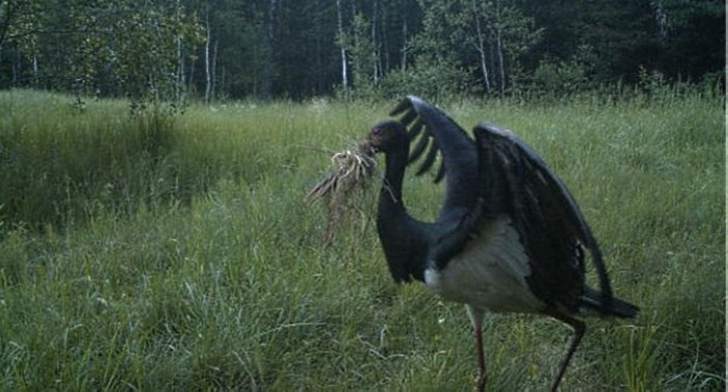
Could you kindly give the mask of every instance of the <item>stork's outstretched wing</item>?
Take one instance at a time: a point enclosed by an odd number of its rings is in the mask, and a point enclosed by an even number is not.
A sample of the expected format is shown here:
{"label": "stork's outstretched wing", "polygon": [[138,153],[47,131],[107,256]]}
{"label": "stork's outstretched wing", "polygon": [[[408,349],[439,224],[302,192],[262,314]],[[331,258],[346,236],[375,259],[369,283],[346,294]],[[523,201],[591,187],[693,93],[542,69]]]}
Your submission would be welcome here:
{"label": "stork's outstretched wing", "polygon": [[479,156],[480,190],[484,216],[506,213],[511,216],[531,259],[532,278],[528,283],[539,297],[575,310],[578,306],[583,287],[583,255],[582,246],[588,249],[597,272],[602,295],[601,304],[606,312],[612,307],[612,292],[599,247],[587,223],[574,199],[562,181],[528,145],[512,133],[488,124],[479,124],[474,130]]}
{"label": "stork's outstretched wing", "polygon": [[[439,182],[444,176],[447,185],[445,201],[441,211],[446,212],[455,211],[461,213],[472,208],[477,200],[477,194],[469,190],[477,189],[478,174],[477,176],[478,162],[476,146],[472,138],[453,120],[445,113],[436,107],[415,96],[408,96],[390,113],[393,117],[402,114],[400,121],[407,128],[411,147],[409,159],[410,164],[419,158],[427,151],[424,160],[415,175],[420,175],[427,171],[436,160],[439,151],[443,157],[434,182]],[[440,220],[449,218],[441,216]]]}

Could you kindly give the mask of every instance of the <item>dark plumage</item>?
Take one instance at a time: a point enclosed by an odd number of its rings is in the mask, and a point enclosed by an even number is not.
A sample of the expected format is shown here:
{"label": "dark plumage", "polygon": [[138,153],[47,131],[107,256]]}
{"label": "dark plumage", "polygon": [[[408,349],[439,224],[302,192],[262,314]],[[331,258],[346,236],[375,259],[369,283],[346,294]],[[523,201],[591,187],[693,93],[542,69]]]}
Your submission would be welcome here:
{"label": "dark plumage", "polygon": [[[485,367],[482,349],[481,321],[484,311],[538,313],[550,316],[570,325],[576,333],[552,386],[556,391],[567,366],[585,330],[585,324],[575,317],[585,310],[592,310],[604,316],[635,317],[638,311],[637,307],[614,297],[598,245],[578,206],[564,184],[531,148],[509,131],[481,123],[473,129],[474,140],[445,113],[417,97],[409,96],[393,110],[392,116],[403,114],[400,121],[386,121],[376,125],[368,136],[371,145],[386,156],[385,178],[379,198],[377,229],[392,277],[397,282],[421,281],[444,298],[465,303],[473,320],[479,364],[478,390],[484,390]],[[435,162],[439,152],[442,157],[435,181],[446,180],[445,199],[435,223],[419,222],[408,214],[402,200],[402,183],[407,166],[425,154],[417,174],[426,173]],[[586,286],[584,260],[587,251],[599,277],[599,291]]]}

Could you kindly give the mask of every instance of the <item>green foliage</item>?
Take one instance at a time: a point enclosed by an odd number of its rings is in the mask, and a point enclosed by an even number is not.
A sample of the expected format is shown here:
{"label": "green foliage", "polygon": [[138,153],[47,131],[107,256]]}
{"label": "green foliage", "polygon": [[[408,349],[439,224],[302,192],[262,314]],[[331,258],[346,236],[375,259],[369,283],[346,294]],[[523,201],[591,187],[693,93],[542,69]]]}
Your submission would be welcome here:
{"label": "green foliage", "polygon": [[474,83],[467,72],[454,63],[443,59],[444,60],[431,62],[423,61],[405,71],[394,71],[386,76],[376,91],[376,96],[394,99],[410,94],[431,97],[434,101],[455,97],[471,90]]}
{"label": "green foliage", "polygon": [[[0,389],[119,390],[231,390],[471,390],[476,366],[469,322],[461,305],[441,302],[419,284],[399,287],[392,283],[377,240],[369,207],[338,232],[335,244],[324,247],[325,212],[302,202],[306,189],[315,183],[329,159],[319,148],[337,149],[360,137],[391,108],[393,101],[381,102],[234,103],[209,106],[194,105],[173,121],[128,115],[126,101],[89,101],[83,114],[68,109],[69,97],[26,91],[0,93],[0,180],[0,316]],[[725,234],[724,98],[699,91],[656,98],[635,94],[623,100],[585,94],[547,103],[503,100],[457,101],[443,107],[465,128],[484,119],[517,131],[561,175],[580,204],[602,246],[617,295],[641,305],[642,312],[634,324],[593,319],[564,381],[564,390],[723,391],[725,354]],[[567,328],[541,317],[487,316],[484,333],[490,386],[494,390],[541,390],[548,384],[565,349]],[[409,210],[427,220],[436,215],[443,192],[427,178],[407,177],[405,195]],[[51,205],[63,206],[67,199],[74,210],[57,215]]]}
{"label": "green foliage", "polygon": [[412,38],[410,49],[414,58],[413,64],[405,69],[391,70],[380,82],[375,78],[377,55],[377,48],[370,38],[371,24],[362,13],[356,14],[352,22],[352,35],[346,39],[350,53],[354,81],[353,85],[354,89],[353,96],[362,99],[380,99],[384,97],[396,98],[406,94],[417,94],[437,99],[469,92],[472,82],[469,71],[462,66],[457,59],[457,35],[453,30],[457,18],[461,15],[452,12],[455,8],[451,2],[425,0],[418,3],[425,10],[422,31]]}
{"label": "green foliage", "polygon": [[[217,69],[221,70],[218,75],[212,75],[216,83],[216,87],[213,98],[225,98],[225,97],[242,98],[261,96],[265,94],[263,90],[265,70],[272,67],[271,63],[273,54],[263,38],[266,33],[266,27],[262,20],[264,13],[259,7],[251,7],[251,2],[227,1],[199,3],[198,10],[199,15],[209,14],[209,24],[208,29],[212,40],[211,45],[218,45]],[[186,66],[191,70],[195,67],[204,72],[204,62],[203,44],[190,48],[189,52],[194,54]],[[205,87],[200,83],[206,80],[202,72],[190,73],[186,76],[192,83],[196,77],[198,84],[190,83],[190,88],[199,95],[204,96]]]}
{"label": "green foliage", "polygon": [[[619,83],[634,86],[639,83],[639,67],[660,72],[667,83],[686,82],[697,84],[707,75],[723,72],[725,36],[715,33],[724,30],[725,8],[722,2],[671,0],[633,1],[593,0],[571,7],[558,0],[522,1],[500,0],[417,0],[379,1],[346,0],[299,3],[282,1],[185,0],[158,2],[68,0],[64,1],[0,0],[0,88],[27,87],[62,91],[86,96],[126,97],[143,107],[154,101],[173,101],[177,108],[189,97],[210,100],[264,98],[302,99],[333,94],[343,80],[341,47],[346,51],[347,85],[357,91],[345,93],[361,97],[375,96],[384,80],[413,80],[435,72],[460,73],[480,88],[474,89],[469,81],[459,95],[524,95],[544,88],[555,94],[554,85],[575,75],[563,92],[569,94],[582,83],[581,68],[588,88]],[[415,75],[396,75],[412,69]]]}
{"label": "green foliage", "polygon": [[116,12],[126,16],[120,18],[116,17],[108,21],[113,27],[109,33],[116,37],[109,36],[106,45],[114,76],[120,84],[118,91],[133,99],[144,101],[158,101],[164,99],[169,100],[175,98],[174,92],[178,82],[175,73],[175,69],[179,60],[176,43],[178,39],[192,46],[198,46],[202,41],[202,29],[195,17],[186,15],[184,9],[179,4],[174,8],[161,6],[154,8],[138,8],[137,2],[115,2]]}
{"label": "green foliage", "polygon": [[638,86],[649,95],[659,95],[664,94],[666,90],[671,88],[665,78],[664,74],[656,70],[649,71],[644,67],[639,67],[638,80]]}
{"label": "green foliage", "polygon": [[[415,66],[426,74],[441,73],[443,76],[442,83],[452,82],[452,74],[460,73],[458,80],[473,79],[474,69],[490,68],[489,74],[482,73],[479,78],[487,86],[493,86],[491,91],[486,87],[484,93],[514,91],[520,88],[519,84],[524,78],[523,71],[519,65],[521,58],[540,40],[542,29],[536,28],[533,19],[525,15],[513,4],[503,4],[499,1],[482,1],[462,0],[458,1],[422,0],[418,2],[424,11],[422,31],[413,38],[413,51],[415,55]],[[472,82],[451,84],[447,89],[468,93],[472,92]],[[473,57],[480,57],[480,65],[473,65]]]}
{"label": "green foliage", "polygon": [[345,40],[349,42],[348,46],[351,59],[351,63],[354,88],[360,90],[364,93],[368,90],[372,90],[374,86],[374,66],[376,59],[376,49],[370,37],[369,29],[371,28],[367,18],[361,12],[354,15],[351,29],[352,31],[351,36]]}
{"label": "green foliage", "polygon": [[574,61],[567,62],[550,59],[546,59],[541,61],[538,68],[534,71],[530,86],[533,92],[537,94],[543,94],[557,96],[561,96],[573,94],[582,91],[587,87],[588,81],[584,65]]}
{"label": "green foliage", "polygon": [[173,101],[179,97],[175,95],[178,81],[175,71],[180,55],[177,48],[177,40],[194,47],[201,42],[201,30],[194,14],[190,14],[178,1],[175,5],[147,3],[141,8],[138,2],[129,0],[106,2],[89,2],[81,0],[67,2],[52,2],[43,7],[40,2],[18,2],[26,4],[22,14],[13,20],[10,41],[42,67],[32,72],[35,85],[43,85],[74,92],[80,99],[95,95],[128,97],[137,108],[162,100]]}
{"label": "green foliage", "polygon": [[423,11],[422,30],[413,39],[413,51],[416,57],[415,62],[422,60],[432,63],[436,63],[446,61],[451,61],[455,57],[457,48],[454,42],[459,38],[455,29],[460,15],[460,4],[455,2],[440,0],[418,0],[419,5]]}

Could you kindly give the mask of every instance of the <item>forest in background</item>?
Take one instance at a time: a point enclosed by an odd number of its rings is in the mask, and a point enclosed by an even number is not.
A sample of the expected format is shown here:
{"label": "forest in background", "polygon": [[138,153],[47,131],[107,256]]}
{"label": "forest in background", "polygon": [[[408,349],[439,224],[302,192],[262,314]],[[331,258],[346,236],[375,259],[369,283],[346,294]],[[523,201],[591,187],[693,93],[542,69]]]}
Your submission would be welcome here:
{"label": "forest in background", "polygon": [[390,97],[412,92],[434,98],[456,94],[483,96],[534,94],[562,95],[609,86],[685,83],[724,87],[725,3],[715,0],[598,0],[567,2],[560,0],[310,0],[207,0],[145,1],[123,0],[0,0],[0,89],[19,87],[53,90],[82,96],[125,97],[139,103],[149,99],[181,103],[191,98],[200,100],[304,98],[318,96]]}

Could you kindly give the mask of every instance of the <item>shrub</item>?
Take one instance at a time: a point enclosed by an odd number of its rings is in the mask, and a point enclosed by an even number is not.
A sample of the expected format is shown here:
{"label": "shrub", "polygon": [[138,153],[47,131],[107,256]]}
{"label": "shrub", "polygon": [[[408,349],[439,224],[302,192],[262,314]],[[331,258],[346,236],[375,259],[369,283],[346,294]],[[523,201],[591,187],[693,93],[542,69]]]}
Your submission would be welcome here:
{"label": "shrub", "polygon": [[588,84],[588,80],[586,74],[586,66],[575,60],[565,61],[561,61],[550,58],[546,58],[540,62],[539,66],[534,71],[530,86],[531,92],[539,95],[560,96],[573,94],[586,88]]}

